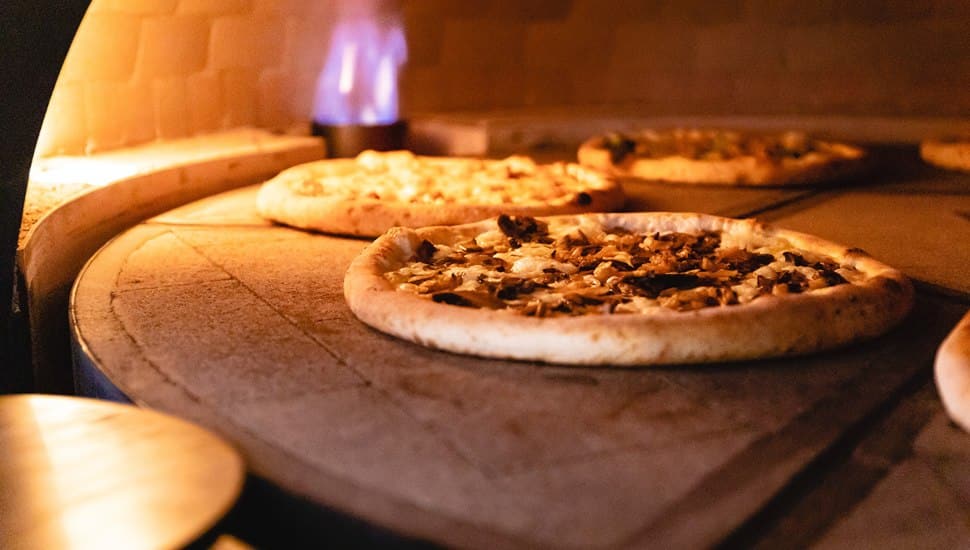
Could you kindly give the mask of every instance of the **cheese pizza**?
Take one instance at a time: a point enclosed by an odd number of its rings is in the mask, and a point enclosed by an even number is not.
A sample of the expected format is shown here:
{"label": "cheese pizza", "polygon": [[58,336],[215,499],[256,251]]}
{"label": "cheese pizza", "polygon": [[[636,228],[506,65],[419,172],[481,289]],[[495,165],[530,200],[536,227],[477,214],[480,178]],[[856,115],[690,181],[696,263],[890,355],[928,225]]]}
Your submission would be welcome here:
{"label": "cheese pizza", "polygon": [[799,131],[771,134],[715,129],[689,129],[677,128],[661,130],[648,129],[629,133],[611,133],[591,138],[580,146],[577,156],[581,164],[603,170],[615,175],[677,183],[752,186],[801,185],[833,181],[856,174],[864,168],[866,155],[862,149],[848,144],[814,139]]}
{"label": "cheese pizza", "polygon": [[380,237],[353,261],[345,277],[345,297],[352,311],[366,324],[392,335],[433,348],[483,356],[571,364],[627,366],[739,360],[814,352],[877,336],[899,322],[911,307],[914,292],[907,277],[863,253],[812,236],[767,226],[757,222],[688,213],[613,213],[538,218],[506,215],[472,224],[415,229],[395,228]]}
{"label": "cheese pizza", "polygon": [[624,205],[625,197],[621,187],[614,179],[595,170],[572,163],[538,164],[527,156],[512,156],[501,160],[418,156],[406,151],[381,152],[365,151],[355,158],[321,160],[289,168],[262,185],[257,196],[257,207],[262,216],[287,225],[324,232],[360,236],[377,236],[393,226],[415,227],[467,223],[507,212],[516,215],[545,215],[616,210]]}

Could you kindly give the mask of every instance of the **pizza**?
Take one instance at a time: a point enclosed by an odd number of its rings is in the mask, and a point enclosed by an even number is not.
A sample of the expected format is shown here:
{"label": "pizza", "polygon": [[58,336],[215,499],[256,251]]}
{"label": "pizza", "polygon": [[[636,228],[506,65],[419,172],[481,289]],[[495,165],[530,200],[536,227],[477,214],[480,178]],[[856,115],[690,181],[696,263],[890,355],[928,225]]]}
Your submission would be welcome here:
{"label": "pizza", "polygon": [[351,264],[344,279],[345,299],[359,320],[385,333],[432,348],[480,356],[570,364],[626,366],[727,361],[808,353],[878,336],[900,321],[912,306],[913,288],[906,276],[862,252],[804,234],[775,228],[750,219],[736,219],[689,213],[642,212],[568,215],[541,218],[507,215],[465,225],[392,229],[371,243]]}
{"label": "pizza", "polygon": [[970,135],[962,137],[954,137],[923,140],[920,145],[920,155],[923,160],[938,167],[954,170],[970,171]]}
{"label": "pizza", "polygon": [[503,211],[515,215],[546,215],[617,210],[625,203],[622,187],[612,178],[595,170],[571,163],[538,164],[526,156],[511,156],[502,160],[418,156],[406,151],[379,152],[365,150],[355,158],[320,160],[288,168],[261,186],[257,196],[257,207],[261,215],[277,222],[300,228],[338,234],[374,237],[394,226],[415,227],[466,223],[496,216]]}
{"label": "pizza", "polygon": [[580,164],[603,170],[615,175],[651,180],[689,184],[713,184],[747,186],[775,186],[812,184],[838,180],[859,173],[865,166],[865,152],[860,148],[847,144],[815,139],[801,132],[787,132],[771,134],[718,129],[649,129],[628,133],[613,132],[591,138],[579,146],[578,157]]}
{"label": "pizza", "polygon": [[934,364],[936,382],[944,407],[952,419],[964,429],[970,432],[970,312],[968,312],[946,338],[938,349]]}

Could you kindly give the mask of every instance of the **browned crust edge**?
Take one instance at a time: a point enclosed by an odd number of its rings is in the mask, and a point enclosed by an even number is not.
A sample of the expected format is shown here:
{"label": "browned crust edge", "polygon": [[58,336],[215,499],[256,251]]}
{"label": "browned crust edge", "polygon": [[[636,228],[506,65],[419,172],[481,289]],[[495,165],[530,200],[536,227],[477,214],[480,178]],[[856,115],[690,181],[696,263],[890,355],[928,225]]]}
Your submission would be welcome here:
{"label": "browned crust edge", "polygon": [[960,321],[943,341],[936,354],[934,367],[936,383],[945,409],[951,418],[965,430],[970,431],[970,311],[968,311]]}
{"label": "browned crust edge", "polygon": [[948,141],[932,139],[927,139],[920,143],[920,155],[923,160],[933,165],[946,169],[966,171],[970,172],[970,140],[964,141]]}
{"label": "browned crust edge", "polygon": [[[330,196],[309,196],[293,193],[287,182],[311,166],[297,166],[287,170],[262,185],[257,194],[257,209],[262,216],[287,225],[321,232],[356,236],[375,237],[396,226],[415,228],[429,226],[464,224],[504,214],[524,216],[538,216],[621,210],[627,200],[622,187],[612,176],[572,163],[566,165],[567,173],[586,185],[590,201],[579,204],[574,193],[544,203],[528,204],[460,204],[430,205],[383,201],[379,199],[347,200]],[[320,166],[328,162],[346,162],[353,159],[332,159],[309,164]]]}
{"label": "browned crust edge", "polygon": [[[621,225],[629,229],[759,231],[788,239],[796,246],[812,249],[847,262],[873,277],[864,284],[843,285],[805,294],[762,298],[743,306],[708,308],[685,312],[665,310],[650,314],[533,318],[505,311],[473,309],[439,304],[412,294],[394,291],[382,274],[404,262],[423,238],[446,240],[473,235],[494,227],[494,220],[447,228],[435,227],[416,230],[396,228],[376,240],[348,267],[344,287],[346,302],[361,321],[381,331],[432,348],[490,357],[582,365],[634,366],[727,361],[802,354],[836,347],[882,334],[903,319],[913,304],[913,286],[903,274],[860,252],[809,235],[768,227],[753,221],[685,213],[590,214],[609,226]],[[576,220],[581,216],[559,216],[546,219]]]}
{"label": "browned crust edge", "polygon": [[827,142],[830,146],[843,152],[843,156],[835,157],[819,154],[810,154],[800,159],[786,159],[780,163],[763,162],[749,156],[726,160],[698,160],[673,156],[659,159],[630,158],[617,166],[612,162],[609,151],[602,146],[603,136],[595,136],[581,144],[577,153],[578,162],[582,165],[597,169],[615,176],[684,184],[747,186],[792,186],[818,184],[841,180],[859,174],[867,168],[867,157],[862,149],[847,144]]}

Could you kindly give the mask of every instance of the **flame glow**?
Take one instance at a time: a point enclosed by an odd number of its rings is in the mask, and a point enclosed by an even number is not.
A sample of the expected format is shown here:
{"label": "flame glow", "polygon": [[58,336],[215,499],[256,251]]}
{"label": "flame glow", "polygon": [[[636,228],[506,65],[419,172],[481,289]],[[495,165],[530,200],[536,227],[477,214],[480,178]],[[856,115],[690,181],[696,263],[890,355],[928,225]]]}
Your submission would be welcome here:
{"label": "flame glow", "polygon": [[331,38],[330,47],[322,72],[318,78],[314,106],[314,120],[319,123],[332,125],[351,124],[377,125],[392,123],[398,120],[398,70],[407,57],[407,47],[403,31],[397,19],[380,18],[369,15],[356,15],[338,23]]}

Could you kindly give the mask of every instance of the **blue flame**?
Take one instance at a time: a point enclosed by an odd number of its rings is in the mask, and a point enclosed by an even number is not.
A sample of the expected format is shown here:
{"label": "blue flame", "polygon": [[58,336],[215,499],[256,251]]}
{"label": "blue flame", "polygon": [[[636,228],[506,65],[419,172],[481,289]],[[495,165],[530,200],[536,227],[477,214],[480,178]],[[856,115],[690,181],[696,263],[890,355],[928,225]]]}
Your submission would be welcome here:
{"label": "blue flame", "polygon": [[340,22],[335,28],[323,70],[318,78],[314,106],[314,120],[319,123],[333,125],[353,124],[376,125],[394,123],[398,118],[398,70],[407,58],[407,46],[403,31],[397,20],[378,21],[373,18],[360,17]]}

